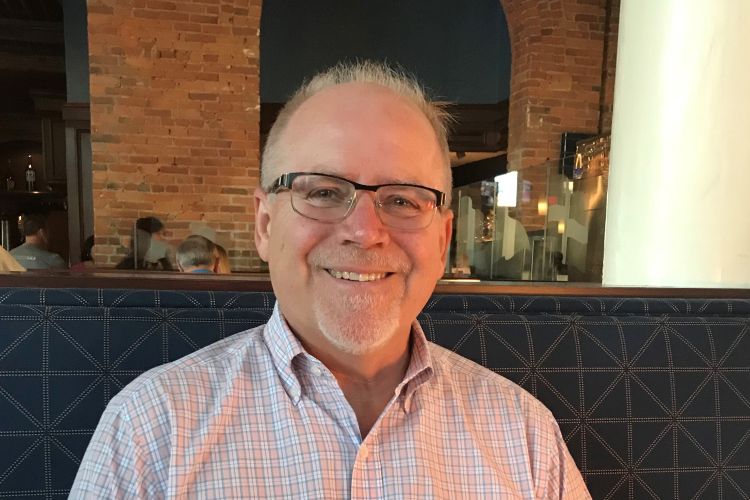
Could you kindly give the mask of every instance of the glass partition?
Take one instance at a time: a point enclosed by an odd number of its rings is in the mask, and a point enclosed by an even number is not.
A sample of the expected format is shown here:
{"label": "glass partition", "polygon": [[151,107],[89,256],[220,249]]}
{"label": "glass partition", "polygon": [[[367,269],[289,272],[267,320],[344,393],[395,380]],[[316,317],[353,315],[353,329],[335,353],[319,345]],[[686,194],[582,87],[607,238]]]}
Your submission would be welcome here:
{"label": "glass partition", "polygon": [[446,278],[468,278],[496,281],[556,281],[601,282],[602,269],[607,177],[607,169],[588,169],[577,171],[573,179],[559,172],[559,160],[552,161],[459,187],[453,189],[454,234],[446,267]]}

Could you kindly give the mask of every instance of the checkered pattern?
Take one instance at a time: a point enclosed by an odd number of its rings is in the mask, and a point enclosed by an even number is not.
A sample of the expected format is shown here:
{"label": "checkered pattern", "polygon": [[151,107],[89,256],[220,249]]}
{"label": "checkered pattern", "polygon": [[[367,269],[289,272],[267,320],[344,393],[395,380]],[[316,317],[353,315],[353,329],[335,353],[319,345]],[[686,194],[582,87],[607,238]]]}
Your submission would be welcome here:
{"label": "checkered pattern", "polygon": [[[464,296],[434,296],[419,319],[428,338],[514,380],[542,400],[555,414],[569,447],[595,499],[670,498],[740,499],[750,494],[750,300],[687,300]],[[108,400],[139,373],[236,332],[264,323],[272,311],[273,296],[261,293],[157,292],[149,291],[0,289],[0,493],[0,497],[65,498],[93,429]]]}

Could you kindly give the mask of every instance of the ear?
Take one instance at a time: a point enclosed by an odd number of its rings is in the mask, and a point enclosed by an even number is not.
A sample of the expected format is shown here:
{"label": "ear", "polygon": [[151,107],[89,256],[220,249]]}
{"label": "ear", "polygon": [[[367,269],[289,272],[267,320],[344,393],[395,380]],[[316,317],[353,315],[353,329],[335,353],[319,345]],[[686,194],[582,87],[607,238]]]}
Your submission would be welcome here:
{"label": "ear", "polygon": [[254,197],[255,215],[254,236],[256,248],[260,257],[263,261],[268,262],[269,242],[271,227],[271,220],[269,202],[269,195],[259,186],[255,188]]}
{"label": "ear", "polygon": [[439,215],[441,216],[440,241],[440,249],[439,247],[441,258],[442,268],[444,271],[446,265],[447,255],[452,235],[453,213],[451,209],[446,209]]}

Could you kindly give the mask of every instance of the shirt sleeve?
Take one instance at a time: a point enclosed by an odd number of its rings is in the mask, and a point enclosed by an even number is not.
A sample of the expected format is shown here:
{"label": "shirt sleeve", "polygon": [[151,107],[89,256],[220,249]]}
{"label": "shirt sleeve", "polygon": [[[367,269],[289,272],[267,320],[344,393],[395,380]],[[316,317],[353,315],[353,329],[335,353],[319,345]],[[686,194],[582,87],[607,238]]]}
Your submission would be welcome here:
{"label": "shirt sleeve", "polygon": [[107,407],[97,427],[86,451],[76,476],[69,498],[75,499],[128,498],[165,498],[166,480],[162,477],[166,466],[160,458],[157,447],[149,445],[148,436],[158,432],[158,418],[155,426],[148,424],[147,418],[138,418],[142,411],[149,412],[146,408],[136,408],[127,401],[123,401],[117,395]]}
{"label": "shirt sleeve", "polygon": [[537,485],[536,498],[551,500],[592,500],[590,495],[580,472],[568,449],[557,423],[553,419],[550,423],[550,430],[554,438],[549,443],[548,468],[547,480]]}

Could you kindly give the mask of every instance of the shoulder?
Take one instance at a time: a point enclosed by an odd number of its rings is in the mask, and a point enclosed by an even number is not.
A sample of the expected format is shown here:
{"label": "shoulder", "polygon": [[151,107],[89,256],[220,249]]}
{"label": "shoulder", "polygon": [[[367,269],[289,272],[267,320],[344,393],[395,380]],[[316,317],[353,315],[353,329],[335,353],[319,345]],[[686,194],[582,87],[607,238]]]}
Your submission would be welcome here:
{"label": "shoulder", "polygon": [[60,267],[62,268],[67,267],[67,265],[63,258],[59,254],[52,252],[47,251],[45,255],[47,261],[50,266],[56,268]]}
{"label": "shoulder", "polygon": [[222,390],[229,386],[228,380],[244,376],[250,379],[260,370],[267,369],[268,358],[266,349],[262,339],[263,324],[255,328],[238,333],[218,341],[175,361],[153,368],[137,377],[113,398],[108,407],[108,411],[124,411],[128,413],[141,411],[143,405],[155,405],[173,409],[176,402],[190,398],[210,398],[210,393]]}
{"label": "shoulder", "polygon": [[551,413],[543,404],[527,391],[512,381],[474,362],[436,344],[429,343],[429,347],[438,390],[449,392],[454,401],[470,409],[472,413],[486,416],[491,419],[501,415],[511,420],[535,421],[537,425],[557,425]]}
{"label": "shoulder", "polygon": [[14,255],[18,255],[26,253],[27,249],[27,245],[28,244],[24,243],[10,250],[10,254],[16,256]]}

